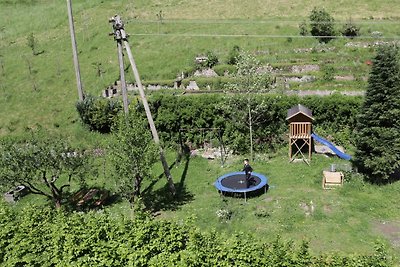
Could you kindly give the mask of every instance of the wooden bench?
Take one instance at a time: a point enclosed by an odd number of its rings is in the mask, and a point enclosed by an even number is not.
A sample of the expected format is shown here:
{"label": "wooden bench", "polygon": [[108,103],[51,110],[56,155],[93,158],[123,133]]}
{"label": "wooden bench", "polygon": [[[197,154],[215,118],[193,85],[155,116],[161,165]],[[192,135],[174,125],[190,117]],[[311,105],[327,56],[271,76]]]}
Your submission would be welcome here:
{"label": "wooden bench", "polygon": [[333,188],[337,186],[342,186],[343,184],[344,176],[342,172],[337,172],[323,171],[323,176],[322,185],[323,189],[329,189]]}

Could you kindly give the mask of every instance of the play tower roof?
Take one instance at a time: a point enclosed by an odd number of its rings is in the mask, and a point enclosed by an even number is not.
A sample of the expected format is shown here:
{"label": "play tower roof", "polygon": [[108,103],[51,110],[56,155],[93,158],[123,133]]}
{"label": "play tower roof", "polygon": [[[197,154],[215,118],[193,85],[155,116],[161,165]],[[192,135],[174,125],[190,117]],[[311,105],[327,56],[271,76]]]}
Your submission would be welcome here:
{"label": "play tower roof", "polygon": [[306,121],[312,122],[314,119],[312,115],[312,111],[306,107],[300,104],[299,104],[295,106],[288,110],[286,120],[288,120],[290,122],[297,121],[297,122],[301,121],[304,122],[308,122]]}

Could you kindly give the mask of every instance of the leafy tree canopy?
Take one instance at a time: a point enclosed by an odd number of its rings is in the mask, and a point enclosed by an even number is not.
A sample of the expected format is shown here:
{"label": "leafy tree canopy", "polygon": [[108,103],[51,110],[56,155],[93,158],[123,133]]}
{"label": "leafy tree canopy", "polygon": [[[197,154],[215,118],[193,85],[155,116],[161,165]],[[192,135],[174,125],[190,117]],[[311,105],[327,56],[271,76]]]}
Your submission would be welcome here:
{"label": "leafy tree canopy", "polygon": [[91,156],[81,149],[72,146],[64,139],[57,137],[44,137],[42,134],[36,133],[27,139],[18,141],[9,139],[0,141],[0,185],[5,188],[9,189],[19,185],[27,186],[31,193],[45,196],[54,202],[56,207],[60,207],[64,198],[66,188],[70,186],[73,178],[82,184],[86,175],[91,172]]}
{"label": "leafy tree canopy", "polygon": [[128,116],[121,115],[116,126],[113,130],[114,141],[109,146],[111,160],[114,167],[114,171],[119,190],[124,197],[133,203],[134,197],[140,196],[141,190],[141,186],[143,179],[151,177],[151,169],[157,158],[158,153],[158,149],[151,136],[150,130],[147,126],[147,122],[138,114],[132,110]]}
{"label": "leafy tree canopy", "polygon": [[309,16],[312,36],[315,36],[320,42],[327,43],[334,38],[335,34],[334,25],[334,18],[326,11],[322,8],[318,8],[314,7]]}

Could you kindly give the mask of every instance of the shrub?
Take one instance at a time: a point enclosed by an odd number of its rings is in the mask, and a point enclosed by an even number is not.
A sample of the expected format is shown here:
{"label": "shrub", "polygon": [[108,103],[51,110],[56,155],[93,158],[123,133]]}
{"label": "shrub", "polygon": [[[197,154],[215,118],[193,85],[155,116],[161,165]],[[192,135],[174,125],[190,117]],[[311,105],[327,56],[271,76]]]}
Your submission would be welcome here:
{"label": "shrub", "polygon": [[347,267],[356,266],[360,267],[379,266],[383,267],[394,266],[385,246],[377,244],[373,255],[357,254],[345,255],[336,253],[330,254],[315,255],[310,250],[308,242],[303,241],[299,244],[284,240],[279,236],[271,243],[260,242],[252,236],[241,233],[230,235],[213,231],[209,232],[200,230],[189,223],[178,223],[165,220],[154,220],[148,217],[130,219],[110,214],[106,212],[76,213],[57,212],[44,207],[28,206],[21,212],[16,212],[0,202],[0,221],[2,226],[0,230],[0,266],[9,266],[148,266],[269,266],[273,267],[284,266],[336,266]]}
{"label": "shrub", "polygon": [[224,65],[218,65],[213,68],[214,71],[220,76],[224,76],[226,72],[230,75],[234,74],[238,71],[237,70],[236,66],[231,65],[227,64],[222,64]]}
{"label": "shrub", "polygon": [[236,65],[238,61],[238,58],[240,54],[240,47],[236,45],[235,45],[229,53],[228,57],[227,64],[232,65]]}
{"label": "shrub", "polygon": [[322,65],[323,78],[322,76],[323,80],[328,81],[333,81],[334,79],[334,74],[335,70],[333,66],[328,65],[324,65],[323,67]]}
{"label": "shrub", "polygon": [[311,12],[310,16],[309,16],[311,28],[311,34],[317,38],[320,42],[326,43],[333,39],[335,35],[334,24],[334,18],[327,12],[323,9],[319,9],[315,7],[314,8]]}
{"label": "shrub", "polygon": [[208,51],[206,55],[208,59],[206,62],[206,67],[211,68],[218,64],[219,62],[219,60],[217,56],[214,52],[210,51]]}
{"label": "shrub", "polygon": [[[180,137],[179,128],[192,129],[220,127],[224,143],[236,152],[243,152],[248,150],[248,128],[245,121],[241,123],[234,123],[230,118],[229,110],[224,108],[226,99],[219,95],[194,95],[179,97],[156,94],[149,98],[157,127],[163,140],[174,144],[179,143],[179,138],[184,142],[188,142],[194,145],[201,145],[203,136],[195,131],[182,132]],[[353,143],[351,132],[353,132],[357,115],[362,102],[362,97],[357,97],[334,95],[326,97],[312,96],[301,98],[294,96],[270,95],[259,95],[254,100],[254,105],[263,105],[255,115],[263,118],[261,123],[254,128],[255,151],[261,151],[277,148],[286,142],[285,132],[289,129],[286,120],[287,110],[299,102],[312,110],[315,118],[314,125],[319,128],[323,129],[342,144]],[[236,97],[239,103],[245,101],[240,94]]]}
{"label": "shrub", "polygon": [[308,30],[307,23],[304,21],[302,21],[299,25],[299,31],[300,35],[305,36],[309,35],[308,34]]}
{"label": "shrub", "polygon": [[83,123],[88,126],[90,130],[98,131],[104,133],[110,132],[113,123],[117,115],[122,109],[121,103],[117,100],[104,98],[100,97],[95,97],[91,95],[86,95],[83,101],[79,101],[76,105],[77,110]]}
{"label": "shrub", "polygon": [[356,25],[350,20],[350,21],[346,23],[343,27],[342,32],[341,30],[342,35],[351,38],[353,38],[358,36],[360,31],[360,28]]}

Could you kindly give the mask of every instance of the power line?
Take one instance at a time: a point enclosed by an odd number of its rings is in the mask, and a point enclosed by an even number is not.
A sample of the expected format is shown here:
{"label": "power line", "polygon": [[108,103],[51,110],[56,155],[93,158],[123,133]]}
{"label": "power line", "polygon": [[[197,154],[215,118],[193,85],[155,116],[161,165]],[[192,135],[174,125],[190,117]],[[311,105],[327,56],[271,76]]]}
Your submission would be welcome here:
{"label": "power line", "polygon": [[[311,24],[308,20],[304,19],[305,20],[228,20],[217,20],[213,19],[207,20],[201,20],[191,19],[187,20],[173,19],[163,19],[162,24],[223,24],[264,24],[295,23],[299,24],[305,22]],[[400,22],[395,20],[356,20],[352,19],[350,20],[341,20],[327,21],[311,22],[314,24],[327,24],[325,23],[338,24],[348,23],[357,24],[365,24],[369,25],[378,24],[400,24]],[[131,19],[126,22],[129,23],[154,24],[161,23],[160,20],[147,20],[135,19]]]}
{"label": "power line", "polygon": [[[345,39],[349,39],[349,37],[343,36],[314,36],[306,35],[308,36],[294,35],[279,35],[257,34],[216,34],[192,33],[194,34],[186,33],[182,34],[176,33],[131,33],[130,36],[156,36],[169,37],[167,36],[176,37],[221,37],[226,38],[230,37],[235,38],[239,37],[262,38],[296,38],[300,39],[311,38],[320,38]],[[375,37],[371,36],[358,36],[351,39],[353,41],[359,39],[375,39],[378,41],[383,39],[386,40],[400,40],[400,36]]]}

